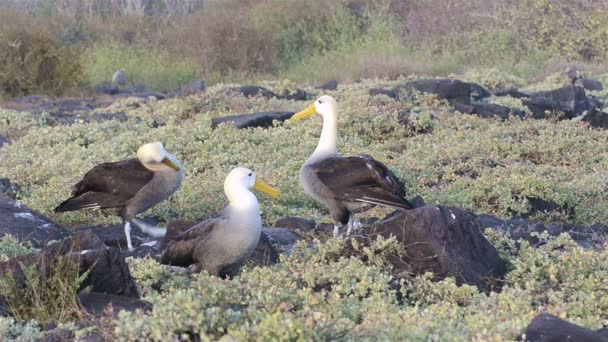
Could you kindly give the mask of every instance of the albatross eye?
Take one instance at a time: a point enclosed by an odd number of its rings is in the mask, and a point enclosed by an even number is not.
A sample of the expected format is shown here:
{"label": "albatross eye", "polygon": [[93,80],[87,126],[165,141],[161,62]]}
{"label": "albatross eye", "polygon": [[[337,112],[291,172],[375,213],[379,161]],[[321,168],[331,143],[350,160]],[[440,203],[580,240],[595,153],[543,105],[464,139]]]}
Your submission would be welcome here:
{"label": "albatross eye", "polygon": [[247,175],[250,177],[254,174],[251,172]]}
{"label": "albatross eye", "polygon": [[321,100],[316,101],[320,104],[321,104],[324,102]]}

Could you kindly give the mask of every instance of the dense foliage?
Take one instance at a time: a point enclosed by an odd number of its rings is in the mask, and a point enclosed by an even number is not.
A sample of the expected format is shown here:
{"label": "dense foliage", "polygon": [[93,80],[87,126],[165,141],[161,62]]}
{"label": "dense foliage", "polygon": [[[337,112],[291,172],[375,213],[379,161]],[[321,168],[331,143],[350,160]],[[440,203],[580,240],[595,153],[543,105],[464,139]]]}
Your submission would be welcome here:
{"label": "dense foliage", "polygon": [[[0,80],[11,77],[25,62],[30,63],[26,70],[36,71],[41,62],[35,53],[43,51],[72,63],[55,67],[42,86],[31,82],[32,75],[19,75],[19,84],[2,84],[5,96],[35,93],[58,93],[78,83],[93,85],[109,80],[114,70],[125,69],[130,84],[144,84],[159,90],[172,90],[193,79],[202,78],[209,83],[266,79],[277,76],[299,81],[316,82],[332,79],[355,81],[361,78],[386,77],[392,78],[413,73],[447,74],[482,67],[494,67],[526,79],[533,79],[547,74],[566,63],[575,63],[594,67],[605,65],[608,59],[608,7],[605,1],[575,1],[519,0],[497,3],[480,0],[426,0],[422,1],[404,0],[253,0],[191,1],[139,0],[106,2],[94,0],[26,0],[0,2],[0,60]],[[12,57],[16,52],[33,54],[26,62]],[[83,68],[85,74],[75,72]]]}
{"label": "dense foliage", "polygon": [[[143,297],[155,304],[152,313],[123,314],[100,327],[104,334],[120,340],[216,339],[228,335],[237,339],[324,340],[422,339],[439,340],[515,340],[535,315],[545,310],[587,327],[598,328],[608,324],[608,255],[605,242],[602,250],[582,249],[566,235],[555,238],[538,236],[545,244],[536,248],[488,229],[487,235],[508,263],[509,270],[502,292],[485,294],[470,286],[457,286],[452,278],[434,283],[430,274],[419,276],[395,273],[384,255],[404,250],[393,240],[379,240],[365,249],[343,239],[301,241],[290,255],[273,267],[248,267],[235,279],[223,280],[203,274],[189,276],[147,259],[128,260]],[[608,134],[579,122],[523,119],[493,120],[458,113],[445,102],[428,95],[403,93],[399,101],[383,96],[370,97],[367,92],[370,87],[395,85],[393,81],[363,81],[332,92],[339,102],[339,149],[345,156],[365,152],[385,162],[405,182],[409,196],[422,195],[427,202],[463,207],[478,213],[490,213],[504,217],[527,215],[539,220],[585,224],[608,221],[606,192],[608,159],[605,149]],[[303,193],[298,182],[298,169],[317,144],[321,121],[315,119],[263,129],[237,129],[227,124],[211,130],[210,119],[222,115],[271,110],[301,110],[308,102],[258,98],[247,99],[228,90],[232,85],[215,85],[205,93],[162,101],[126,98],[96,112],[126,112],[129,118],[127,122],[76,123],[70,126],[55,125],[51,117],[0,109],[1,134],[9,134],[14,144],[3,147],[0,177],[9,177],[22,188],[18,200],[63,224],[108,222],[114,219],[95,212],[52,213],[52,208],[69,193],[70,187],[95,163],[131,157],[141,143],[158,139],[183,162],[187,176],[181,189],[167,201],[148,211],[163,218],[206,218],[226,204],[221,187],[227,171],[238,165],[250,167],[268,182],[282,189],[282,197],[275,201],[259,195],[264,222],[269,225],[280,216],[295,215],[329,221],[326,210]],[[474,70],[460,77],[494,87],[504,84],[522,85],[523,80],[494,70]],[[35,322],[19,323],[7,318],[0,320],[0,333],[9,337],[37,336],[39,327]],[[532,212],[527,197],[543,198],[574,210],[575,215],[558,210],[550,213]],[[0,241],[0,257],[5,258],[31,251],[8,237]],[[552,89],[568,81],[558,73],[543,82],[527,85],[528,89]],[[397,112],[409,108],[415,118],[413,125],[400,126]],[[262,82],[277,92],[293,89],[292,82]],[[488,100],[522,108],[520,100],[507,97]],[[599,99],[607,100],[608,92],[594,92]],[[345,249],[361,251],[346,258]],[[380,209],[367,214],[379,216],[386,212]],[[154,121],[163,124],[152,129]]]}

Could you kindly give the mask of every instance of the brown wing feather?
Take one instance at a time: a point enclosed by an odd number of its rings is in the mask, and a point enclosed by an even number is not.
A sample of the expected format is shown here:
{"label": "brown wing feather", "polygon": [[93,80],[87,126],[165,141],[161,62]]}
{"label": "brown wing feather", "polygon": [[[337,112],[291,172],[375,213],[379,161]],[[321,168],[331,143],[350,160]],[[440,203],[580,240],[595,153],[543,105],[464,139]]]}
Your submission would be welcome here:
{"label": "brown wing feather", "polygon": [[209,236],[213,230],[224,218],[220,217],[213,217],[197,224],[176,236],[169,241],[165,241],[167,247],[163,252],[160,263],[178,266],[188,266],[194,263],[193,254],[198,244]]}
{"label": "brown wing feather", "polygon": [[378,161],[367,155],[359,157],[335,157],[326,159],[310,166],[322,183],[333,192],[337,199],[345,201],[354,201],[401,208],[410,209],[414,207],[403,197],[404,193],[403,187],[395,176],[385,165]]}
{"label": "brown wing feather", "polygon": [[84,208],[104,208],[121,207],[153,178],[154,173],[146,168],[136,159],[130,159],[117,162],[98,164],[85,174],[82,180],[74,185],[71,198],[65,201],[58,206],[54,211],[65,211],[76,210]]}

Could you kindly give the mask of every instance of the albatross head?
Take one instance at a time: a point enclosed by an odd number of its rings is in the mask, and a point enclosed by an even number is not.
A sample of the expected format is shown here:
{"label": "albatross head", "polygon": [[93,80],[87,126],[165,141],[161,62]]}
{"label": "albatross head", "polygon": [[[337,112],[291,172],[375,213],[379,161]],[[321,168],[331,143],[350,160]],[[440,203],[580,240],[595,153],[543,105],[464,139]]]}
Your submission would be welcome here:
{"label": "albatross head", "polygon": [[176,171],[181,171],[181,164],[170,154],[165,150],[161,142],[157,142],[145,144],[140,147],[137,152],[137,157],[142,164],[147,168],[153,171],[161,171],[170,168]]}
{"label": "albatross head", "polygon": [[292,116],[291,121],[297,122],[303,119],[311,116],[317,114],[321,115],[324,119],[330,117],[335,118],[337,115],[337,103],[335,99],[331,96],[327,95],[323,95],[317,99],[314,103],[310,105],[305,109],[299,112]]}
{"label": "albatross head", "polygon": [[256,175],[249,168],[239,167],[232,170],[225,179],[224,186],[224,190],[231,203],[234,201],[239,201],[243,190],[248,191],[252,189],[263,192],[274,198],[278,197],[280,195],[280,191],[268,185],[256,177]]}

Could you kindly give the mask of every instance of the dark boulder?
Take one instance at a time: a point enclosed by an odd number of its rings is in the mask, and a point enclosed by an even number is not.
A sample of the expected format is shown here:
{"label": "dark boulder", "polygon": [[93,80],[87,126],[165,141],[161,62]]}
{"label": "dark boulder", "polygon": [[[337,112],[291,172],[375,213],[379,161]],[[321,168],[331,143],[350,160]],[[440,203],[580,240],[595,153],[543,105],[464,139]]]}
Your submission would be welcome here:
{"label": "dark boulder", "polygon": [[112,84],[107,83],[103,83],[96,86],[95,87],[95,92],[99,94],[114,95],[119,93],[121,89],[117,86]]}
{"label": "dark boulder", "polygon": [[335,80],[331,80],[319,86],[315,87],[315,89],[326,90],[336,90],[338,86],[338,82]]}
{"label": "dark boulder", "polygon": [[597,224],[589,226],[578,226],[567,224],[545,224],[531,221],[521,218],[504,219],[489,215],[483,214],[475,216],[474,222],[478,227],[482,231],[487,228],[503,231],[509,235],[512,239],[517,240],[521,239],[528,241],[531,245],[536,245],[540,242],[538,238],[532,235],[532,233],[540,233],[546,231],[552,236],[557,236],[563,233],[569,234],[572,239],[584,247],[592,247],[596,246],[600,247],[608,240],[608,226],[601,224]]}
{"label": "dark boulder", "polygon": [[0,148],[7,146],[11,144],[11,141],[7,138],[1,135],[0,136]]}
{"label": "dark boulder", "polygon": [[254,127],[271,127],[274,120],[282,122],[290,118],[294,115],[294,112],[260,112],[258,113],[233,115],[215,118],[212,119],[212,128],[217,128],[218,125],[222,123],[231,123],[240,129]]}
{"label": "dark boulder", "polygon": [[526,215],[522,215],[525,219],[535,214],[539,213],[548,212],[560,212],[566,215],[568,218],[573,219],[575,216],[575,210],[567,205],[562,206],[553,201],[543,199],[538,197],[524,196],[530,207],[530,211]]}
{"label": "dark boulder", "polygon": [[247,263],[258,266],[269,266],[275,264],[279,262],[279,256],[278,251],[274,245],[272,240],[270,236],[264,231],[262,231],[259,242],[251,256],[247,259]]}
{"label": "dark boulder", "polygon": [[240,93],[247,98],[259,96],[267,98],[279,97],[277,94],[263,87],[259,86],[249,85],[245,85],[247,86],[243,86],[236,88],[231,89],[234,90]]}
{"label": "dark boulder", "polygon": [[582,327],[566,321],[558,317],[548,313],[541,313],[535,317],[525,330],[525,341],[536,342],[558,342],[565,341],[588,342],[608,342],[608,338],[596,331]]}
{"label": "dark boulder", "polygon": [[21,191],[20,187],[16,184],[12,183],[8,178],[0,178],[0,193],[1,193],[9,197],[14,200],[16,199],[16,195]]}
{"label": "dark boulder", "polygon": [[70,238],[61,241],[44,249],[40,253],[21,256],[0,263],[0,274],[12,276],[18,286],[22,288],[26,283],[24,268],[34,266],[42,278],[47,277],[56,272],[55,265],[59,257],[68,258],[73,265],[78,265],[79,274],[89,272],[87,276],[81,285],[80,290],[88,288],[95,292],[109,293],[134,297],[138,297],[137,288],[127,265],[116,248],[106,248],[91,232],[82,232]]}
{"label": "dark boulder", "polygon": [[580,80],[581,85],[587,90],[595,91],[599,91],[603,90],[603,86],[601,82],[597,80],[584,78]]}
{"label": "dark boulder", "polygon": [[530,110],[533,114],[533,118],[541,119],[546,117],[546,112],[563,112],[568,120],[580,115],[585,111],[591,109],[592,105],[586,95],[584,88],[575,86],[569,86],[550,91],[532,93],[529,98],[522,101]]}
{"label": "dark boulder", "polygon": [[377,88],[373,88],[369,90],[369,95],[373,96],[380,95],[385,95],[392,98],[396,99],[397,98],[397,94],[395,91],[386,89]]}
{"label": "dark boulder", "polygon": [[420,92],[435,94],[438,98],[447,100],[451,102],[458,102],[466,104],[471,104],[471,84],[459,80],[449,79],[424,79],[410,82],[395,87],[392,91],[397,95],[402,89],[411,90],[416,90]]}
{"label": "dark boulder", "polygon": [[502,97],[503,96],[509,96],[515,98],[526,98],[530,97],[530,95],[526,93],[520,91],[514,88],[510,88],[506,89],[498,90],[494,92],[494,96]]}
{"label": "dark boulder", "polygon": [[[78,226],[74,227],[74,230],[79,232],[90,231],[92,232],[101,239],[105,245],[127,251],[127,246],[126,237],[124,231],[124,224],[115,224],[113,225]],[[141,245],[150,239],[148,235],[142,232],[137,225],[132,224],[131,237],[133,246],[137,249]]]}
{"label": "dark boulder", "polygon": [[293,93],[285,93],[279,97],[280,99],[291,100],[300,101],[307,100],[307,94],[304,90],[298,89]]}
{"label": "dark boulder", "polygon": [[180,89],[175,92],[174,96],[186,96],[200,92],[202,92],[206,90],[206,82],[203,80],[198,80],[183,86]]}
{"label": "dark boulder", "polygon": [[459,284],[467,284],[476,285],[480,290],[487,291],[506,273],[506,266],[496,250],[485,238],[478,226],[474,223],[475,215],[460,209],[441,206],[426,206],[404,211],[396,211],[364,231],[373,237],[378,234],[388,238],[393,235],[406,249],[405,255],[390,258],[397,271],[406,271],[418,274],[432,272],[438,280],[452,275]]}
{"label": "dark boulder", "polygon": [[70,235],[69,231],[54,223],[44,216],[29,209],[23,205],[4,194],[0,194],[0,222],[3,222],[0,226],[0,237],[9,234],[13,235],[20,241],[29,241],[36,248],[40,248],[47,242],[51,240],[60,240]]}
{"label": "dark boulder", "polygon": [[146,91],[146,86],[142,84],[137,84],[139,85],[134,85],[130,87],[122,89],[121,89],[120,93],[123,94],[131,94],[142,93]]}
{"label": "dark boulder", "polygon": [[588,122],[591,127],[604,129],[608,129],[608,113],[601,111],[596,108],[592,108],[586,112],[583,116],[581,120],[585,122]]}
{"label": "dark boulder", "polygon": [[281,218],[275,221],[274,227],[282,227],[289,228],[296,231],[306,233],[304,232],[309,232],[315,230],[316,226],[316,222],[314,220],[298,217],[289,216],[288,217]]}
{"label": "dark boulder", "polygon": [[124,98],[130,97],[134,97],[144,99],[151,97],[155,98],[157,100],[162,100],[166,98],[168,96],[165,94],[160,92],[154,91],[130,92],[132,91],[122,91],[118,94],[114,96]]}
{"label": "dark boulder", "polygon": [[475,101],[479,101],[491,96],[492,94],[486,89],[482,86],[478,84],[473,82],[468,83],[471,89],[471,96]]}
{"label": "dark boulder", "polygon": [[290,246],[292,245],[302,238],[301,236],[289,228],[279,227],[273,228],[264,228],[263,231],[270,239],[271,242],[276,246]]}
{"label": "dark boulder", "polygon": [[88,313],[95,316],[103,316],[106,312],[106,310],[111,309],[114,318],[117,318],[119,311],[123,310],[134,313],[138,309],[145,313],[149,313],[152,309],[152,303],[140,299],[124,296],[94,292],[90,293],[79,293],[78,298],[79,302],[83,309]]}
{"label": "dark boulder", "polygon": [[488,103],[476,103],[469,105],[458,103],[454,104],[455,109],[463,113],[468,114],[473,114],[483,118],[495,118],[506,119],[510,116],[524,117],[525,113],[523,111],[516,109],[496,104]]}

